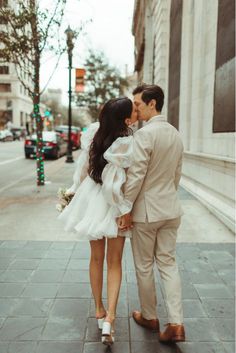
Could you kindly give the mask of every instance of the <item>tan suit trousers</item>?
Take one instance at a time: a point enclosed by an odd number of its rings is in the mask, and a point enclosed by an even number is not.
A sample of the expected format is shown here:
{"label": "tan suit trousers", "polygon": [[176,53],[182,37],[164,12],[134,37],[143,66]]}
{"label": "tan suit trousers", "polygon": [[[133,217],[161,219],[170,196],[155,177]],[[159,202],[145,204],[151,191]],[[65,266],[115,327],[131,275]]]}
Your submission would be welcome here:
{"label": "tan suit trousers", "polygon": [[176,246],[177,230],[180,224],[180,218],[150,223],[144,223],[134,222],[133,235],[131,241],[136,272],[141,310],[143,317],[149,320],[157,318],[157,303],[154,276],[154,263],[156,262],[160,275],[164,285],[165,293],[165,297],[168,314],[168,322],[180,324],[183,323],[182,294],[180,277],[178,267],[175,258]]}

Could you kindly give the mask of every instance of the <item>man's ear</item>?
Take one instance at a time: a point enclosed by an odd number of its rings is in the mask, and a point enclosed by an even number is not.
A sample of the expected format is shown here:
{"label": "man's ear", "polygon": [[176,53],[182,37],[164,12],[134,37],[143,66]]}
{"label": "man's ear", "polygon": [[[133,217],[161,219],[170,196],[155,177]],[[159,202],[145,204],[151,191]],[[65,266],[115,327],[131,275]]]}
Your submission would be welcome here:
{"label": "man's ear", "polygon": [[149,103],[150,103],[150,107],[153,108],[157,109],[156,108],[156,99],[152,99]]}

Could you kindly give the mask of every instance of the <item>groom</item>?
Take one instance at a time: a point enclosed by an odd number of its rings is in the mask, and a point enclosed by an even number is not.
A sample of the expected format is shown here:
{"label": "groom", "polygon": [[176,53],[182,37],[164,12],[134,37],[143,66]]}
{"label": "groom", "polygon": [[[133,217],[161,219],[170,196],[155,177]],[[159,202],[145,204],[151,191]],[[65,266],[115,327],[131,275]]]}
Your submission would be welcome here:
{"label": "groom", "polygon": [[[177,230],[180,224],[180,218],[182,211],[177,194],[177,190],[181,174],[183,145],[178,132],[173,126],[169,124],[161,113],[164,101],[164,93],[158,85],[144,85],[139,86],[133,91],[134,101],[137,111],[138,119],[146,122],[145,126],[138,130],[134,136],[134,164],[128,169],[127,180],[124,186],[124,195],[133,205],[132,214],[127,214],[120,219],[120,228],[127,229],[133,224],[133,236],[131,242],[136,272],[141,310],[133,312],[133,317],[137,324],[158,332],[160,341],[165,342],[177,342],[185,340],[185,333],[183,323],[183,316],[180,277],[175,257]],[[159,321],[156,315],[157,302],[153,267],[156,262],[165,289],[168,314],[168,323],[165,331],[160,334]]]}

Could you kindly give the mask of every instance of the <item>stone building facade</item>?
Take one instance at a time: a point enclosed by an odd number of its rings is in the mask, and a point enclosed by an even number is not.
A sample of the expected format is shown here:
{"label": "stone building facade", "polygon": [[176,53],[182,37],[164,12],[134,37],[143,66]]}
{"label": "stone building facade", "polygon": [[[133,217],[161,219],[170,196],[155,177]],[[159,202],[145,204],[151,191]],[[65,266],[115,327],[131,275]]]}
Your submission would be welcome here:
{"label": "stone building facade", "polygon": [[181,184],[205,205],[232,230],[234,230],[234,208],[235,184],[234,180],[235,162],[234,156],[235,144],[235,85],[234,81],[235,73],[235,36],[234,32],[235,24],[235,4],[233,0],[135,0],[132,31],[135,38],[135,69],[138,73],[138,81],[159,84],[165,91],[165,103],[163,112],[167,115],[168,121],[176,127],[181,133],[185,146],[183,170]]}

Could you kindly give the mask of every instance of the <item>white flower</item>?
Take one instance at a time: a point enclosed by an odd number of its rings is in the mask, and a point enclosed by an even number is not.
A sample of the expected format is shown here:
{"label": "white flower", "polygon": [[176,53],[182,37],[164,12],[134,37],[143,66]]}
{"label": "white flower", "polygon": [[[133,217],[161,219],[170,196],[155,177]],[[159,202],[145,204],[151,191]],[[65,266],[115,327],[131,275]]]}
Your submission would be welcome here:
{"label": "white flower", "polygon": [[63,208],[61,204],[57,204],[56,207],[57,211],[62,212]]}

